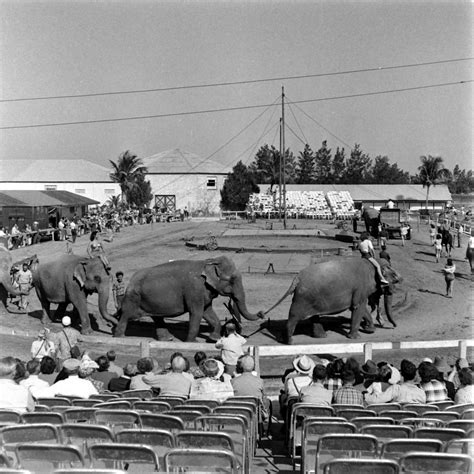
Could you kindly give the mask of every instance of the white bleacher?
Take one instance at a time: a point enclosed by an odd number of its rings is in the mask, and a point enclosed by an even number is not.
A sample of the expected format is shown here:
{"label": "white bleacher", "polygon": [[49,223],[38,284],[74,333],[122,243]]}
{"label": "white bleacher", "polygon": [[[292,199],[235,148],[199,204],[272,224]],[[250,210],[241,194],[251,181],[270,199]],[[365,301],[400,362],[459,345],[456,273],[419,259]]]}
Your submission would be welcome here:
{"label": "white bleacher", "polygon": [[353,199],[348,191],[343,191],[339,192],[335,191],[329,191],[326,196],[329,206],[336,218],[343,219],[351,219],[355,212]]}

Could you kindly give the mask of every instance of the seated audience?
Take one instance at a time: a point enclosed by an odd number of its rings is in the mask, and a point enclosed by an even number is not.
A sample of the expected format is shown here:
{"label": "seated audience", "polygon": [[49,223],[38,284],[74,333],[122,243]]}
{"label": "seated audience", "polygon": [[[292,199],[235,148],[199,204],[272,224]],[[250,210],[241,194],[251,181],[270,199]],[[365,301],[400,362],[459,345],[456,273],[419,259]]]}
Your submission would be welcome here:
{"label": "seated audience", "polygon": [[247,354],[242,356],[238,359],[236,369],[237,373],[235,377],[231,379],[231,384],[233,388],[235,396],[250,396],[258,398],[263,404],[264,394],[264,387],[263,380],[258,375],[254,375],[253,372],[255,368],[255,359],[250,355]]}
{"label": "seated audience", "polygon": [[63,369],[67,375],[66,379],[58,381],[51,386],[37,393],[39,397],[69,396],[73,396],[81,398],[87,398],[98,393],[98,391],[90,381],[79,378],[79,370],[81,363],[79,360],[70,358],[65,360],[63,363]]}
{"label": "seated audience", "polygon": [[367,391],[372,384],[379,382],[379,370],[377,366],[373,361],[369,359],[363,364],[361,368],[361,372],[364,377],[362,392]]}
{"label": "seated audience", "polygon": [[135,364],[127,363],[123,370],[123,375],[116,378],[111,379],[109,383],[108,390],[112,392],[121,392],[130,389],[131,379],[136,373],[137,369]]}
{"label": "seated audience", "polygon": [[367,404],[384,403],[396,402],[397,403],[415,403],[426,404],[426,394],[414,381],[416,376],[417,370],[415,365],[410,361],[404,359],[401,363],[400,371],[403,378],[403,383],[390,385],[386,390],[374,391],[365,395],[365,400]]}
{"label": "seated audience", "polygon": [[201,365],[201,369],[206,377],[194,381],[191,386],[190,399],[211,399],[221,402],[234,395],[233,387],[229,381],[225,381],[222,377],[224,370],[224,364],[220,365],[216,359],[206,359]]}
{"label": "seated audience", "polygon": [[430,403],[435,402],[448,400],[448,396],[446,386],[444,382],[442,382],[438,379],[439,373],[434,364],[427,362],[422,362],[418,368],[418,372],[421,379],[420,387],[424,390],[426,397],[426,403]]}
{"label": "seated audience", "polygon": [[313,380],[311,384],[301,389],[300,400],[305,403],[310,403],[318,405],[330,405],[332,400],[333,392],[334,391],[324,388],[324,381],[327,375],[326,369],[322,364],[317,364],[313,370],[312,376]]}
{"label": "seated audience", "polygon": [[324,383],[324,386],[326,389],[334,391],[342,387],[342,381],[341,376],[344,365],[344,361],[340,358],[338,358],[328,364],[326,368],[327,372],[327,377]]}
{"label": "seated audience", "polygon": [[40,361],[37,359],[33,359],[28,362],[26,368],[29,375],[28,377],[20,382],[20,385],[30,390],[31,393],[34,398],[37,398],[37,392],[41,390],[50,386],[48,382],[39,378],[40,368]]}
{"label": "seated audience", "polygon": [[116,373],[109,371],[110,362],[106,356],[101,356],[96,359],[97,369],[92,372],[90,376],[91,378],[96,380],[102,382],[103,386],[108,387],[110,380],[115,377]]}
{"label": "seated audience", "polygon": [[342,380],[343,386],[335,391],[334,390],[333,397],[333,403],[337,404],[358,405],[363,405],[363,397],[362,392],[354,388],[356,377],[353,371],[349,369],[344,369],[342,376]]}
{"label": "seated audience", "polygon": [[195,379],[201,378],[205,376],[200,368],[200,365],[207,357],[206,353],[201,351],[197,351],[194,356],[195,366],[190,368],[189,373],[194,376],[192,377]]}
{"label": "seated audience", "polygon": [[456,404],[474,403],[474,389],[472,375],[472,371],[468,368],[462,368],[459,372],[459,379],[461,386],[456,392],[454,400]]}
{"label": "seated audience", "polygon": [[19,383],[23,380],[24,380],[28,377],[28,373],[27,371],[25,362],[18,358],[15,358],[16,362],[16,369],[14,377],[14,382]]}
{"label": "seated audience", "polygon": [[0,409],[9,409],[17,411],[21,413],[34,410],[34,400],[28,388],[17,384],[14,379],[17,371],[17,362],[15,358],[11,357],[7,357],[0,359]]}
{"label": "seated audience", "polygon": [[41,359],[39,378],[46,381],[50,385],[55,382],[56,376],[57,378],[57,373],[55,372],[57,365],[54,359],[48,356],[44,356],[42,360]]}
{"label": "seated audience", "polygon": [[106,354],[106,356],[109,362],[109,366],[108,370],[111,372],[115,373],[118,377],[122,376],[124,372],[122,368],[115,363],[116,359],[116,352],[113,350],[109,350]]}
{"label": "seated audience", "polygon": [[97,389],[98,393],[103,393],[107,389],[107,385],[106,385],[101,381],[93,378],[92,375],[96,372],[98,368],[98,364],[94,361],[85,353],[82,358],[80,367],[78,372],[79,378],[90,381],[94,386]]}
{"label": "seated audience", "polygon": [[434,365],[437,369],[439,373],[438,379],[442,382],[444,382],[447,390],[448,396],[451,400],[454,400],[456,390],[455,389],[453,382],[449,381],[448,377],[450,370],[451,372],[451,367],[447,363],[446,359],[444,357],[440,357],[436,356],[434,361]]}
{"label": "seated audience", "polygon": [[458,358],[456,361],[455,365],[451,372],[449,374],[447,379],[454,384],[455,391],[456,390],[458,390],[461,386],[459,378],[459,373],[461,369],[465,368],[469,368],[469,365],[467,360],[463,358]]}
{"label": "seated audience", "polygon": [[171,371],[164,374],[148,374],[143,376],[143,382],[155,390],[159,389],[159,394],[165,396],[183,396],[188,397],[190,393],[192,383],[190,379],[183,373],[186,367],[186,361],[184,357],[180,356],[175,356],[171,362]]}
{"label": "seated audience", "polygon": [[148,357],[138,359],[136,366],[138,373],[132,377],[130,385],[130,390],[134,390],[141,389],[148,390],[152,387],[143,381],[144,376],[149,376],[153,375],[153,360]]}

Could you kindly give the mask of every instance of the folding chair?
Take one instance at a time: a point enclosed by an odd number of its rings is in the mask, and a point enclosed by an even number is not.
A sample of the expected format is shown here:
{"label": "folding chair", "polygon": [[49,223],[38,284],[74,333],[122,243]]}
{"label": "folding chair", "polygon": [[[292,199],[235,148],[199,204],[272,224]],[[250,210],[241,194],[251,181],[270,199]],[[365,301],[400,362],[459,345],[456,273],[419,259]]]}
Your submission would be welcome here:
{"label": "folding chair", "polygon": [[142,400],[148,400],[152,398],[153,396],[153,392],[150,388],[149,390],[145,389],[136,389],[134,390],[128,390],[121,392],[121,397],[124,398],[132,397],[136,397]]}
{"label": "folding chair", "polygon": [[56,425],[48,424],[33,424],[31,425],[24,424],[18,425],[6,426],[0,430],[0,435],[1,443],[6,450],[12,450],[16,444],[24,442],[31,443],[58,443],[60,439],[58,428]]}
{"label": "folding chair", "polygon": [[424,417],[438,419],[444,423],[446,423],[450,421],[456,420],[460,418],[460,414],[454,411],[428,411],[423,414]]}
{"label": "folding chair", "polygon": [[140,418],[141,424],[143,428],[154,428],[163,430],[167,430],[173,433],[177,431],[184,430],[184,423],[179,417],[166,414],[156,414],[140,413]]}
{"label": "folding chair", "polygon": [[0,467],[3,468],[8,468],[12,467],[12,463],[9,457],[6,453],[0,453]]}
{"label": "folding chair", "polygon": [[418,416],[424,416],[424,413],[428,411],[439,411],[440,409],[437,405],[425,404],[420,404],[411,403],[403,405],[403,410],[416,412]]}
{"label": "folding chair", "polygon": [[131,409],[132,404],[129,401],[121,400],[114,401],[116,400],[108,402],[102,402],[95,405],[93,407],[97,409],[118,410],[126,410]]}
{"label": "folding chair", "polygon": [[138,444],[151,446],[158,457],[161,465],[164,461],[164,455],[176,445],[174,436],[170,431],[155,429],[127,429],[119,432],[116,436],[116,441],[120,443],[131,444]]}
{"label": "folding chair", "polygon": [[366,408],[362,405],[354,404],[340,404],[334,403],[330,405],[335,409],[336,413],[338,409],[364,409]]}
{"label": "folding chair", "polygon": [[383,459],[334,459],[327,463],[324,468],[324,474],[346,474],[349,472],[352,474],[396,474],[400,473],[398,464],[395,461]]}
{"label": "folding chair", "polygon": [[106,402],[110,400],[120,399],[120,395],[119,394],[110,392],[111,393],[94,394],[91,398],[99,400],[103,402]]}
{"label": "folding chair", "polygon": [[0,423],[21,423],[21,415],[17,412],[13,410],[3,409],[1,410],[0,411]]}
{"label": "folding chair", "polygon": [[180,405],[184,403],[186,399],[187,398],[182,397],[168,396],[158,396],[153,398],[154,401],[164,401],[170,404],[172,408],[176,405]]}
{"label": "folding chair", "polygon": [[398,403],[381,403],[379,404],[369,404],[366,408],[369,410],[375,411],[377,414],[385,410],[401,410],[402,408],[400,404]]}
{"label": "folding chair", "polygon": [[448,421],[445,426],[445,427],[449,428],[453,428],[462,429],[467,434],[470,430],[474,429],[474,421],[472,420],[451,420],[453,421]]}
{"label": "folding chair", "polygon": [[453,439],[445,443],[444,448],[444,452],[454,454],[467,454],[474,458],[474,439],[469,438],[467,439]]}
{"label": "folding chair", "polygon": [[51,408],[45,405],[35,405],[34,408],[34,412],[48,412],[52,411]]}
{"label": "folding chair", "polygon": [[[303,420],[301,450],[301,473],[305,474],[315,470],[316,454],[317,442],[322,435],[329,434],[351,434],[356,433],[357,429],[355,425],[346,421],[339,422],[329,421],[321,421],[317,418],[309,417]],[[293,451],[292,455],[293,463],[293,469],[295,469],[297,464],[296,460],[299,456],[297,444],[293,444]]]}
{"label": "folding chair", "polygon": [[474,409],[472,408],[471,408],[464,410],[461,414],[461,419],[468,420],[474,420]]}
{"label": "folding chair", "polygon": [[413,438],[425,438],[438,439],[444,442],[457,438],[461,438],[465,437],[465,433],[462,429],[446,428],[436,428],[423,427],[419,428],[416,428],[413,433]]}
{"label": "folding chair", "polygon": [[451,400],[447,400],[443,401],[429,403],[431,404],[429,405],[436,406],[441,410],[444,410],[449,407],[454,405],[454,402]]}
{"label": "folding chair", "polygon": [[36,403],[40,405],[44,405],[50,407],[50,408],[58,406],[71,406],[71,402],[68,398],[64,397],[41,397],[36,400]]}
{"label": "folding chair", "polygon": [[315,469],[317,473],[321,472],[324,465],[331,460],[337,458],[376,458],[378,445],[377,440],[374,436],[361,434],[328,434],[320,437],[317,444]]}
{"label": "folding chair", "polygon": [[404,418],[397,421],[401,425],[406,425],[414,427],[412,428],[423,427],[439,427],[443,426],[443,422],[441,420],[434,418],[416,417],[418,418]]}
{"label": "folding chair", "polygon": [[195,420],[195,429],[206,431],[226,433],[231,437],[234,447],[234,452],[239,463],[243,468],[244,472],[248,472],[252,453],[249,452],[250,446],[248,432],[249,426],[246,419],[242,417],[223,414],[212,414],[210,415],[203,415]]}
{"label": "folding chair", "polygon": [[50,472],[57,468],[78,467],[85,467],[84,459],[80,451],[77,447],[69,445],[47,444],[21,443],[15,446],[15,451],[18,462],[18,467],[28,469],[32,469],[36,472]]}
{"label": "folding chair", "polygon": [[103,401],[96,398],[92,398],[90,399],[81,399],[73,400],[72,402],[72,406],[75,407],[93,407],[93,406],[103,402]]}
{"label": "folding chair", "polygon": [[99,425],[85,424],[72,423],[70,424],[65,424],[60,427],[61,438],[65,444],[74,444],[80,448],[84,456],[88,456],[88,446],[93,443],[98,442],[114,442],[114,436],[111,429],[106,426]]}
{"label": "folding chair", "polygon": [[[375,417],[378,415],[375,411],[362,408],[340,408],[336,409],[336,416],[341,416],[345,418],[349,421],[357,417]],[[382,410],[381,414],[386,412]],[[392,416],[390,415],[381,415],[384,416]],[[395,412],[396,410],[392,411]]]}
{"label": "folding chair", "polygon": [[173,409],[164,413],[165,415],[169,415],[174,417],[178,417],[183,423],[185,429],[194,429],[194,420],[204,414],[200,411],[194,410],[177,410]]}
{"label": "folding chair", "polygon": [[256,451],[256,446],[258,423],[257,417],[255,412],[249,407],[240,406],[236,405],[223,405],[215,408],[213,411],[216,415],[223,414],[228,414],[232,416],[241,416],[245,417],[248,423],[249,429],[249,447],[251,450],[248,455],[254,455]]}
{"label": "folding chair", "polygon": [[165,471],[170,473],[177,472],[182,472],[186,470],[194,472],[216,472],[233,474],[237,472],[237,460],[234,454],[226,450],[202,449],[182,449],[176,448],[165,454]]}
{"label": "folding chair", "polygon": [[234,448],[233,441],[229,434],[222,432],[195,431],[189,430],[191,431],[184,431],[180,432],[175,435],[176,447],[178,448],[193,449],[212,449],[227,450],[233,452]]}
{"label": "folding chair", "polygon": [[381,458],[386,459],[391,459],[397,461],[405,454],[408,452],[416,451],[421,452],[442,452],[443,444],[440,440],[430,439],[392,439],[384,442],[381,449]]}
{"label": "folding chair", "polygon": [[412,452],[404,455],[400,458],[399,463],[402,472],[407,473],[418,473],[416,474],[427,473],[431,474],[440,473],[454,473],[458,474],[465,473],[471,473],[472,464],[472,460],[470,456],[461,454],[437,453],[425,453]]}
{"label": "folding chair", "polygon": [[417,412],[413,411],[405,410],[384,410],[379,413],[380,416],[385,417],[389,417],[393,418],[396,422],[401,420],[405,418],[414,418],[418,417],[418,416]]}
{"label": "folding chair", "polygon": [[180,411],[198,411],[202,414],[208,414],[212,412],[211,408],[205,405],[184,404],[182,405],[177,405],[171,410],[175,412]]}
{"label": "folding chair", "polygon": [[[103,463],[106,467],[110,467],[122,469],[131,465],[139,464],[143,470],[146,466],[150,466],[156,471],[160,471],[159,459],[153,449],[149,446],[139,444],[119,443],[102,443],[89,446],[89,454],[93,467],[102,467]],[[149,472],[148,468],[147,470],[141,472]]]}
{"label": "folding chair", "polygon": [[192,404],[190,405],[201,406],[205,406],[211,409],[211,410],[220,405],[219,404],[216,400],[196,399],[188,399],[190,400],[186,400],[182,403],[185,405]]}
{"label": "folding chair", "polygon": [[129,397],[125,398],[125,397],[115,401],[115,400],[107,402],[106,403],[116,402],[117,403],[122,402],[126,402],[130,403],[130,407],[131,405],[132,407],[134,402],[142,401],[142,399],[138,397]]}
{"label": "folding chair", "polygon": [[465,410],[474,408],[474,404],[468,403],[466,404],[457,404],[449,406],[444,410],[448,411],[452,411],[451,410],[458,412],[460,414],[462,414]]}
{"label": "folding chair", "polygon": [[360,434],[367,434],[375,436],[379,442],[379,446],[384,442],[391,439],[400,438],[410,438],[412,434],[413,430],[410,426],[394,425],[384,425],[374,424],[363,426],[360,430]]}
{"label": "folding chair", "polygon": [[40,412],[38,413],[34,412],[29,413],[23,413],[21,416],[22,422],[26,424],[45,424],[43,423],[52,424],[56,424],[56,425],[64,423],[64,418],[61,413],[53,412]]}
{"label": "folding chair", "polygon": [[154,413],[162,413],[171,410],[172,408],[170,404],[166,402],[160,401],[151,401],[145,400],[147,401],[137,401],[132,404],[132,409],[138,411],[144,411]]}
{"label": "folding chair", "polygon": [[69,408],[63,413],[64,419],[66,423],[93,423],[95,420],[95,413],[97,410],[96,408],[84,407],[76,407],[74,408]]}
{"label": "folding chair", "polygon": [[354,424],[357,428],[358,430],[362,427],[367,425],[371,425],[375,423],[381,425],[381,424],[388,425],[394,425],[396,421],[392,418],[388,417],[380,417],[380,416],[375,418],[373,417],[358,417],[351,419],[350,423]]}
{"label": "folding chair", "polygon": [[134,411],[128,410],[97,410],[94,415],[95,424],[103,424],[107,425],[111,427],[114,433],[119,431],[120,429],[140,427],[140,417],[139,413]]}

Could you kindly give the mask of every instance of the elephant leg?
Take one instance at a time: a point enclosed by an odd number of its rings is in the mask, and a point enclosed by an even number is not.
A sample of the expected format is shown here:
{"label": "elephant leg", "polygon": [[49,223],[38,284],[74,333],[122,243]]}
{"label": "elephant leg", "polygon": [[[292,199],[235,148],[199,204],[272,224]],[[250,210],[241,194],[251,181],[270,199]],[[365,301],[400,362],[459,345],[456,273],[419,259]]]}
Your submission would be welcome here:
{"label": "elephant leg", "polygon": [[81,334],[90,334],[93,332],[90,323],[87,304],[87,300],[86,296],[81,290],[76,293],[69,295],[71,302],[77,311],[80,317],[81,325]]}
{"label": "elephant leg", "polygon": [[290,345],[293,343],[293,335],[296,327],[301,317],[301,316],[298,315],[298,312],[293,303],[292,304],[290,308],[288,320],[286,324],[286,335],[285,342]]}
{"label": "elephant leg", "polygon": [[155,317],[154,319],[153,317],[155,327],[155,331],[156,337],[158,341],[169,341],[174,340],[174,336],[170,333],[166,327],[165,321],[164,318],[160,317]]}
{"label": "elephant leg", "polygon": [[212,331],[208,338],[213,342],[216,342],[221,336],[221,329],[222,327],[219,319],[215,313],[213,309],[212,304],[205,308],[203,316],[204,318],[211,327]]}
{"label": "elephant leg", "polygon": [[362,324],[364,328],[364,331],[368,333],[374,333],[375,329],[373,321],[371,314],[367,309],[365,306],[362,318]]}
{"label": "elephant leg", "polygon": [[41,321],[43,325],[47,324],[52,321],[50,310],[50,303],[47,299],[47,298],[43,296],[41,292],[37,289],[36,292],[42,308],[42,316]]}
{"label": "elephant leg", "polygon": [[59,303],[57,308],[55,312],[54,318],[54,322],[60,322],[62,319],[66,311],[68,305],[67,301],[66,303]]}
{"label": "elephant leg", "polygon": [[315,338],[323,338],[327,337],[327,334],[323,326],[320,322],[319,316],[313,316],[312,321],[311,319],[312,327],[312,336]]}

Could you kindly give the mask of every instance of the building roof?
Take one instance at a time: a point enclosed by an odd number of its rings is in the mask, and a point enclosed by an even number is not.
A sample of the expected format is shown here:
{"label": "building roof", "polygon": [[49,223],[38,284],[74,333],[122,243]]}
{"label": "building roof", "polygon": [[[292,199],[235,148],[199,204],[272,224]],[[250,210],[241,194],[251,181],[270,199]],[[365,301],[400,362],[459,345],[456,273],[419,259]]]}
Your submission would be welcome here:
{"label": "building roof", "polygon": [[66,191],[54,191],[18,190],[7,191],[0,191],[0,207],[26,207],[59,206],[78,206],[99,204],[98,201]]}
{"label": "building roof", "polygon": [[178,149],[168,150],[148,157],[143,159],[143,163],[148,169],[148,174],[198,174],[221,175],[226,175],[232,167],[226,166],[206,158],[203,158],[193,153]]}
{"label": "building roof", "polygon": [[112,182],[109,175],[112,170],[90,161],[82,159],[72,160],[0,160],[0,182],[72,182],[76,183],[81,182]]}
{"label": "building roof", "polygon": [[[332,191],[348,191],[354,201],[363,201],[374,202],[387,201],[390,199],[394,201],[426,201],[426,189],[422,185],[414,184],[394,184],[390,185],[384,184],[315,184],[301,185],[289,184],[285,186],[287,191],[321,191],[325,193]],[[444,202],[453,200],[447,185],[430,186],[429,197],[429,201],[440,201]],[[261,192],[265,192],[269,185],[265,184],[259,185]]]}

